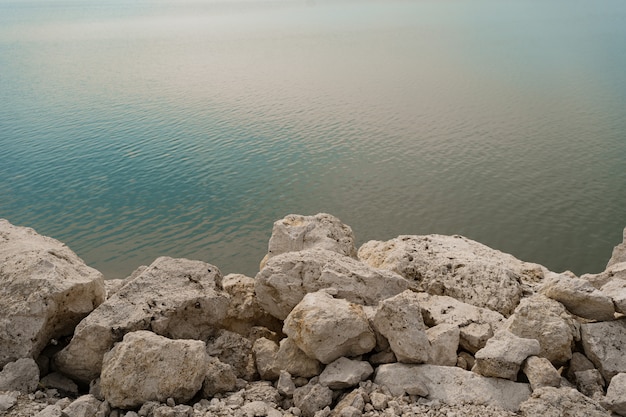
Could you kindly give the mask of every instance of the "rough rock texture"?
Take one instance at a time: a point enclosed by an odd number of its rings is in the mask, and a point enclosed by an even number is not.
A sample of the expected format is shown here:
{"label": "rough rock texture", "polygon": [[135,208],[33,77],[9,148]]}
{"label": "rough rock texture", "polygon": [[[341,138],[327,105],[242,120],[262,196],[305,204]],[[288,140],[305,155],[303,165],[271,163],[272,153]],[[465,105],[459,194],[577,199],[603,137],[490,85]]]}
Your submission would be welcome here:
{"label": "rough rock texture", "polygon": [[512,316],[507,320],[503,328],[522,338],[535,339],[539,341],[541,348],[539,356],[544,357],[551,361],[555,366],[559,366],[567,362],[572,356],[572,344],[580,338],[578,325],[565,309],[559,302],[539,294],[522,300]]}
{"label": "rough rock texture", "polygon": [[229,296],[221,291],[221,273],[215,266],[199,261],[161,257],[156,260],[140,274],[129,282],[110,298],[103,303],[79,324],[69,345],[55,356],[54,363],[61,372],[83,382],[89,382],[100,374],[103,355],[127,333],[138,330],[150,330],[165,337],[204,340],[215,332],[226,316],[229,303]]}
{"label": "rough rock texture", "polygon": [[257,274],[255,288],[257,299],[263,309],[278,319],[284,320],[292,309],[300,302],[305,295],[326,288],[336,288],[338,297],[355,303],[366,305],[376,305],[379,301],[399,293],[408,288],[408,282],[400,276],[390,271],[374,269],[354,259],[328,250],[315,249],[281,254],[269,260],[263,269]]}
{"label": "rough rock texture", "polygon": [[374,370],[370,364],[366,361],[353,360],[342,357],[327,365],[320,375],[319,380],[320,384],[324,385],[334,390],[339,389],[344,389],[358,385],[358,383],[367,379],[373,374]]}
{"label": "rough rock texture", "polygon": [[431,327],[441,324],[450,324],[459,327],[460,331],[460,346],[466,350],[473,353],[484,347],[488,339],[492,337],[499,328],[503,325],[504,317],[499,313],[483,308],[476,307],[472,305],[461,302],[450,297],[431,295],[424,293],[418,293],[418,298],[425,324]]}
{"label": "rough rock texture", "polygon": [[275,342],[266,338],[259,338],[254,343],[252,349],[254,356],[257,370],[261,378],[265,380],[277,380],[280,374],[280,370],[275,363],[277,354],[280,346]]}
{"label": "rough rock texture", "polygon": [[427,329],[426,330],[426,334],[430,343],[430,356],[428,360],[429,364],[445,366],[455,366],[457,362],[457,353],[459,345],[460,335],[459,326],[443,323]]}
{"label": "rough rock texture", "polygon": [[408,386],[411,390],[420,385],[426,388],[426,394],[415,394],[425,396],[432,400],[438,400],[447,404],[458,404],[469,403],[487,405],[494,405],[512,411],[517,411],[521,403],[529,398],[530,390],[528,384],[514,382],[502,379],[482,377],[474,373],[454,367],[427,365],[397,364],[382,365],[376,370],[375,383],[386,386],[393,395],[401,395]]}
{"label": "rough rock texture", "polygon": [[313,216],[306,216],[295,214],[288,215],[274,223],[272,233],[269,241],[267,254],[261,263],[261,269],[270,258],[283,253],[317,248],[332,251],[348,257],[356,258],[357,251],[354,244],[355,238],[351,228],[332,215],[324,213],[319,213]]}
{"label": "rough rock texture", "polygon": [[35,361],[29,358],[24,358],[8,364],[4,367],[0,373],[0,391],[19,391],[23,393],[31,393],[35,391],[39,382],[39,369]]}
{"label": "rough rock texture", "polygon": [[558,388],[561,384],[561,376],[547,358],[541,358],[536,356],[532,356],[527,358],[523,366],[523,371],[529,381],[531,388],[533,391],[539,388],[549,386]]}
{"label": "rough rock texture", "polygon": [[613,377],[607,390],[606,397],[602,404],[608,409],[622,416],[626,416],[626,373],[619,373]]}
{"label": "rough rock texture", "polygon": [[255,295],[255,279],[241,274],[227,274],[222,281],[222,287],[225,292],[230,295],[228,310],[223,326],[229,330],[246,335],[250,333],[255,326],[263,326],[275,331],[280,331],[282,324],[276,319],[264,311],[261,307]]}
{"label": "rough rock texture", "polygon": [[569,274],[553,274],[548,275],[545,281],[540,288],[540,292],[546,296],[561,303],[572,313],[578,316],[592,320],[603,321],[614,319],[615,309],[611,298],[599,291],[588,281]]}
{"label": "rough rock texture", "polygon": [[295,377],[299,377],[310,378],[319,375],[322,369],[322,364],[317,359],[309,357],[306,353],[301,350],[291,338],[285,338],[280,342],[278,351],[275,358],[274,367],[277,369],[286,371]]}
{"label": "rough rock texture", "polygon": [[329,363],[343,356],[349,357],[367,353],[375,347],[376,340],[362,307],[342,299],[336,299],[326,291],[319,291],[314,293],[307,294],[302,300],[291,312],[284,322],[284,331],[307,356],[314,358],[325,364]]}
{"label": "rough rock texture", "polygon": [[574,352],[568,366],[567,377],[569,381],[575,382],[575,373],[581,371],[595,369],[595,365],[583,354],[579,352]]}
{"label": "rough rock texture", "polygon": [[625,262],[615,264],[608,268],[604,273],[607,277],[606,282],[601,287],[601,292],[611,298],[615,306],[616,311],[622,314],[626,314],[626,262]]}
{"label": "rough rock texture", "polygon": [[528,417],[609,417],[611,414],[595,401],[585,396],[574,389],[563,387],[559,388],[547,387],[537,389],[533,392],[532,397],[520,406],[521,416]]}
{"label": "rough rock texture", "polygon": [[295,390],[293,397],[294,403],[301,411],[303,417],[314,417],[315,413],[332,404],[332,390],[329,388],[314,382],[311,382],[306,385]]}
{"label": "rough rock texture", "polygon": [[512,313],[525,292],[530,290],[531,286],[543,277],[543,270],[539,265],[523,262],[508,254],[503,253],[461,236],[426,235],[428,236],[401,236],[385,242],[371,241],[364,244],[358,251],[358,258],[373,267],[387,269],[398,273],[416,284],[418,288],[432,294],[450,296],[466,303],[500,312],[506,316]]}
{"label": "rough rock texture", "polygon": [[607,265],[607,269],[612,266],[616,264],[626,262],[626,227],[623,232],[623,242],[614,247],[611,257]]}
{"label": "rough rock texture", "polygon": [[594,364],[601,373],[607,383],[618,373],[626,372],[626,356],[624,353],[626,350],[626,319],[615,320],[617,321],[608,322],[586,323],[581,325],[581,330],[582,342],[585,354]]}
{"label": "rough rock texture", "polygon": [[104,281],[101,273],[85,265],[83,261],[64,244],[54,239],[37,234],[33,229],[15,226],[0,218],[0,312],[0,368],[9,363],[21,358],[36,358],[51,340],[71,335],[76,325],[105,299]]}
{"label": "rough rock texture", "polygon": [[417,294],[410,290],[406,290],[400,294],[380,302],[373,320],[375,330],[384,336],[388,341],[391,349],[399,362],[408,363],[426,363],[430,357],[430,343],[425,331],[426,327],[423,320]]}
{"label": "rough rock texture", "polygon": [[63,413],[69,417],[96,417],[102,403],[96,398],[92,395],[88,394],[80,397],[63,409]]}
{"label": "rough rock texture", "polygon": [[598,400],[602,400],[604,396],[604,388],[605,386],[603,377],[597,369],[591,369],[587,370],[575,372],[576,387],[581,393],[591,398]]}
{"label": "rough rock texture", "polygon": [[508,379],[516,382],[518,373],[522,364],[529,356],[538,355],[541,350],[539,343],[536,339],[529,339],[521,338],[505,330],[499,332],[487,342],[486,346],[475,354],[475,364],[473,371],[484,376]]}
{"label": "rough rock texture", "polygon": [[237,376],[232,366],[221,362],[218,358],[210,357],[207,363],[207,370],[202,387],[202,392],[205,397],[211,397],[217,394],[232,391],[235,389],[236,385]]}
{"label": "rough rock texture", "polygon": [[115,408],[131,408],[139,406],[148,401],[157,401],[164,402],[171,397],[178,403],[189,401],[201,388],[206,374],[209,359],[204,342],[193,340],[172,340],[148,331],[139,331],[126,334],[123,340],[104,356],[101,380],[101,389],[105,398]]}
{"label": "rough rock texture", "polygon": [[233,369],[237,376],[248,381],[252,381],[258,376],[253,353],[253,345],[250,340],[236,333],[225,330],[220,330],[215,337],[207,339],[207,353],[211,356],[216,357],[221,361],[232,366]]}

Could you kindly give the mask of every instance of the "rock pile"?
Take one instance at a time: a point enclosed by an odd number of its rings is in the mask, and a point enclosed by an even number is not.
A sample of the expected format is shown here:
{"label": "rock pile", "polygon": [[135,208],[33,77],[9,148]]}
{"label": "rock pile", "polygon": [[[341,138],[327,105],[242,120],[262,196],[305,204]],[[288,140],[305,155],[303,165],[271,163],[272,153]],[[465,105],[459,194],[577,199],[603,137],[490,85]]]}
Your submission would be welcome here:
{"label": "rock pile", "polygon": [[578,277],[569,272],[556,273],[459,236],[400,236],[387,242],[369,241],[357,251],[351,228],[329,214],[310,216],[290,215],[275,223],[267,253],[255,278],[234,274],[223,276],[216,266],[200,261],[162,257],[123,280],[104,281],[102,275],[86,265],[62,243],[0,219],[0,415],[50,417],[223,417],[532,416],[626,416],[626,241],[616,247],[605,271]]}

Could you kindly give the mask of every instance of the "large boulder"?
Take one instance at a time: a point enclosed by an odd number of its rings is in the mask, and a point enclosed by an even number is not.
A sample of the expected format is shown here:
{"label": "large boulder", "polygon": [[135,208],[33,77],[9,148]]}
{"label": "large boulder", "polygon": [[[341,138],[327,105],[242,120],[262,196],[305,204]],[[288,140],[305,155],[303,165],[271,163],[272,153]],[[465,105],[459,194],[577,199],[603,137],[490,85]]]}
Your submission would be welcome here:
{"label": "large boulder", "polygon": [[484,376],[508,379],[513,381],[517,380],[517,375],[523,362],[530,356],[538,355],[541,349],[539,343],[536,339],[529,339],[521,338],[507,331],[504,330],[499,332],[487,342],[486,346],[475,354],[475,364],[473,371]]}
{"label": "large boulder", "polygon": [[230,297],[221,290],[221,273],[215,266],[199,261],[161,257],[109,298],[79,324],[69,345],[54,357],[54,363],[61,372],[83,382],[88,382],[97,377],[100,372],[104,354],[112,348],[114,343],[121,340],[126,333],[141,330],[150,330],[158,334],[172,338],[205,340],[214,334],[227,315]]}
{"label": "large boulder", "polygon": [[623,242],[614,247],[611,257],[607,264],[607,269],[612,266],[619,263],[626,262],[626,227],[623,232]]}
{"label": "large boulder", "polygon": [[167,398],[173,398],[176,403],[183,403],[189,401],[201,388],[208,370],[209,359],[204,342],[195,340],[174,340],[146,331],[137,331],[125,335],[123,340],[105,355],[102,368],[101,383],[102,394],[112,407],[121,408],[132,408],[137,407],[148,401],[166,402]]}
{"label": "large boulder", "polygon": [[615,320],[617,321],[608,322],[586,323],[581,325],[581,331],[582,343],[585,354],[594,364],[601,373],[608,384],[617,373],[626,373],[626,357],[624,351],[626,344],[626,319]]}
{"label": "large boulder", "polygon": [[51,340],[71,335],[76,325],[105,299],[104,279],[101,273],[89,267],[73,252],[64,244],[54,239],[37,234],[33,229],[15,226],[0,218],[0,312],[0,368],[9,363],[21,358],[36,358]]}
{"label": "large boulder", "polygon": [[295,214],[288,215],[274,223],[272,233],[268,245],[268,252],[261,263],[261,270],[270,258],[283,253],[316,248],[329,250],[349,257],[356,258],[356,248],[354,244],[355,238],[351,228],[332,215],[324,213],[319,213],[313,216],[306,216]]}
{"label": "large boulder", "polygon": [[497,406],[512,411],[517,411],[521,403],[528,399],[531,392],[528,384],[515,382],[497,378],[488,378],[457,367],[440,366],[424,364],[418,365],[396,363],[379,366],[376,371],[374,382],[379,385],[386,386],[395,397],[406,393],[423,396],[431,400],[438,400],[446,404],[461,404],[468,403]]}
{"label": "large boulder", "polygon": [[306,294],[330,287],[337,289],[337,296],[351,302],[366,305],[376,305],[379,301],[397,294],[408,288],[408,282],[400,276],[390,271],[374,269],[352,258],[324,249],[313,249],[296,252],[288,252],[271,258],[257,275],[255,288],[258,301],[264,310],[279,319],[284,320],[290,312]]}
{"label": "large boulder", "polygon": [[376,339],[361,305],[351,303],[343,299],[336,299],[326,291],[319,291],[314,293],[307,294],[297,306],[293,309],[284,322],[284,331],[307,356],[314,358],[325,364],[329,363],[343,356],[350,357],[370,352],[376,346]]}
{"label": "large boulder", "polygon": [[532,396],[520,406],[521,417],[561,417],[565,416],[570,417],[609,417],[612,415],[595,401],[572,388],[563,387],[559,388],[551,387],[545,387],[534,390]]}
{"label": "large boulder", "polygon": [[541,266],[520,261],[511,255],[503,253],[461,236],[428,235],[424,236],[410,236],[404,235],[388,241],[370,241],[361,246],[357,257],[372,267],[390,270],[399,274],[414,283],[419,289],[432,294],[450,296],[463,302],[496,311],[506,316],[512,313],[522,297],[527,292],[543,277],[544,271]]}

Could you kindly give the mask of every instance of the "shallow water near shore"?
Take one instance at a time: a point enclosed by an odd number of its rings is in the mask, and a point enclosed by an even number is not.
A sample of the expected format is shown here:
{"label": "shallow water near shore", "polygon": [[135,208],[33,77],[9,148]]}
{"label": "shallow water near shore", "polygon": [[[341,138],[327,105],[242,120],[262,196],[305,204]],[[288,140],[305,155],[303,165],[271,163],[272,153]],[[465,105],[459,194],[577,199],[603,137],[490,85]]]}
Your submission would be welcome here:
{"label": "shallow water near shore", "polygon": [[120,278],[161,255],[205,260],[225,271],[254,275],[265,252],[273,221],[287,214],[333,213],[354,229],[359,244],[371,239],[388,239],[401,234],[461,234],[526,260],[540,263],[555,271],[569,269],[577,273],[602,271],[626,224],[626,3],[622,1],[264,1],[172,1],[0,0],[0,217],[61,240],[108,278]]}

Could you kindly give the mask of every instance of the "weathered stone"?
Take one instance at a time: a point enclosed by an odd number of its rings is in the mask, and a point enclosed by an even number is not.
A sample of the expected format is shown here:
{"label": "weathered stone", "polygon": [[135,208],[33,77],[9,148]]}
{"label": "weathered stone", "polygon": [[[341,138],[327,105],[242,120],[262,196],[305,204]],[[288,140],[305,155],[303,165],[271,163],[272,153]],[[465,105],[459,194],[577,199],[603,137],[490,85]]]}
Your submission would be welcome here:
{"label": "weathered stone", "polygon": [[422,363],[427,362],[430,356],[430,344],[425,331],[426,327],[423,320],[417,294],[407,289],[402,293],[380,302],[376,313],[373,322],[376,331],[384,336],[389,342],[391,348],[399,362],[408,363]]}
{"label": "weathered stone", "polygon": [[278,343],[265,338],[260,338],[255,341],[252,348],[254,355],[257,370],[261,378],[265,380],[276,380],[279,376],[280,370],[276,365],[276,359],[279,348]]}
{"label": "weathered stone", "polygon": [[147,401],[157,401],[164,402],[171,397],[178,403],[183,403],[189,400],[201,389],[207,370],[207,364],[209,360],[204,342],[193,340],[172,340],[147,331],[139,331],[126,334],[123,340],[105,355],[101,377],[101,388],[106,400],[115,408],[131,408],[139,406]]}
{"label": "weathered stone", "polygon": [[54,372],[47,375],[41,379],[40,383],[44,388],[49,389],[55,389],[62,394],[74,397],[78,394],[78,387],[76,383],[72,380],[57,372]]}
{"label": "weathered stone", "polygon": [[280,342],[274,365],[276,369],[283,370],[288,372],[295,377],[300,377],[309,378],[319,375],[322,369],[322,364],[316,359],[310,357],[299,348],[293,340],[292,338],[285,338]]}
{"label": "weathered stone", "polygon": [[587,370],[575,372],[576,387],[580,392],[589,397],[600,401],[604,396],[604,381],[602,376],[596,368]]}
{"label": "weathered stone", "polygon": [[[194,417],[193,408],[189,406],[185,405],[176,405],[174,406],[157,406],[154,410],[152,416],[155,417]],[[124,417],[129,417],[128,412]]]}
{"label": "weathered stone", "polygon": [[104,286],[106,295],[106,299],[110,298],[110,297],[122,288],[128,281],[125,279],[109,279],[104,281]]}
{"label": "weathered stone", "polygon": [[373,365],[378,365],[397,362],[395,355],[391,350],[387,350],[389,351],[384,351],[373,354],[369,357],[369,362]]}
{"label": "weathered stone", "polygon": [[356,248],[354,244],[355,239],[352,229],[334,216],[324,213],[319,213],[313,216],[306,216],[294,214],[288,215],[274,223],[268,246],[268,252],[261,263],[260,270],[264,267],[267,260],[279,254],[317,248],[332,251],[348,257],[356,258]]}
{"label": "weathered stone", "polygon": [[610,297],[614,304],[616,311],[622,314],[626,314],[626,262],[615,264],[608,268],[605,272],[609,277],[606,282],[601,288],[601,292]]}
{"label": "weathered stone", "polygon": [[157,334],[172,338],[205,340],[212,335],[226,316],[230,297],[220,289],[222,276],[220,272],[215,266],[199,261],[161,257],[156,260],[139,275],[130,281],[79,324],[69,345],[55,356],[54,362],[59,370],[71,377],[87,383],[100,373],[103,355],[127,333],[138,330],[150,330]]}
{"label": "weathered stone", "polygon": [[246,401],[268,401],[277,404],[281,401],[281,397],[277,389],[273,386],[271,382],[267,381],[256,381],[247,385],[244,393],[244,397]]}
{"label": "weathered stone", "polygon": [[522,338],[535,339],[539,341],[541,348],[539,356],[547,358],[556,366],[564,365],[572,356],[572,344],[580,338],[578,324],[559,302],[538,294],[522,300],[512,316],[508,318],[503,328]]}
{"label": "weathered stone", "polygon": [[245,417],[249,417],[262,416],[271,417],[273,416],[282,417],[282,413],[275,409],[273,404],[265,402],[260,400],[256,400],[245,404],[241,407],[238,413],[238,416]]}
{"label": "weathered stone", "polygon": [[457,361],[456,366],[457,366],[465,370],[471,370],[475,364],[475,360],[474,356],[467,352],[463,351],[460,351],[457,357]]}
{"label": "weathered stone", "polygon": [[295,390],[293,398],[295,406],[300,409],[303,417],[314,417],[316,412],[322,410],[326,407],[331,405],[332,401],[332,390],[325,386],[315,383],[310,383]]}
{"label": "weathered stone", "polygon": [[608,384],[616,374],[626,372],[626,355],[624,355],[624,346],[626,346],[626,319],[615,320],[617,321],[608,322],[586,323],[581,325],[582,342],[585,354],[594,364],[600,372]]}
{"label": "weathered stone", "polygon": [[281,254],[269,260],[263,269],[257,274],[255,288],[257,299],[263,309],[278,319],[284,320],[292,309],[299,303],[306,294],[330,287],[337,289],[337,297],[345,299],[351,302],[366,305],[375,305],[380,301],[408,289],[408,282],[400,276],[390,271],[374,269],[354,259],[328,250],[315,249]]}
{"label": "weathered stone", "polygon": [[521,416],[526,417],[561,417],[565,416],[570,417],[610,417],[610,413],[605,410],[601,405],[574,389],[563,387],[559,388],[549,387],[543,387],[535,390],[532,394],[531,398],[520,405]]}
{"label": "weathered stone", "polygon": [[289,398],[293,397],[293,394],[296,388],[296,387],[291,375],[288,371],[281,370],[277,383],[276,387],[279,393],[284,396]]}
{"label": "weathered stone", "polygon": [[588,281],[577,277],[570,273],[566,273],[560,274],[552,273],[547,276],[545,281],[540,288],[540,292],[546,296],[561,303],[572,313],[578,316],[588,319],[602,321],[611,320],[614,318],[615,310],[612,300],[607,296],[597,289]]}
{"label": "weathered stone", "polygon": [[332,411],[331,417],[361,417],[363,411],[365,406],[365,400],[366,394],[362,388],[358,388],[343,395],[338,402]]}
{"label": "weathered stone", "polygon": [[626,373],[620,373],[615,375],[611,381],[607,390],[606,397],[602,404],[607,409],[622,416],[626,416]]}
{"label": "weathered stone", "polygon": [[24,358],[7,364],[0,373],[0,391],[19,391],[23,393],[31,393],[36,390],[39,382],[39,369],[35,361],[30,358]]}
{"label": "weathered stone", "polygon": [[216,357],[222,362],[231,365],[237,376],[248,381],[252,381],[256,378],[257,372],[252,347],[252,342],[246,338],[236,333],[225,330],[220,330],[215,338],[210,338],[207,342],[207,353],[211,356]]}
{"label": "weathered stone", "polygon": [[366,361],[353,360],[343,357],[341,357],[327,365],[319,377],[319,383],[328,387],[334,390],[339,389],[343,389],[355,386],[367,379],[372,375],[374,371],[371,365]]}
{"label": "weathered stone", "polygon": [[231,365],[223,363],[217,358],[211,357],[207,363],[207,372],[202,387],[202,393],[204,397],[212,397],[216,394],[232,391],[235,389],[237,376]]}
{"label": "weathered stone", "polygon": [[521,403],[530,397],[530,389],[528,384],[514,382],[497,378],[487,378],[457,367],[440,366],[424,364],[416,365],[396,363],[381,366],[377,368],[374,382],[379,385],[386,386],[395,397],[404,393],[423,396],[431,400],[438,400],[446,404],[461,404],[468,403],[497,406],[512,411],[517,411]]}
{"label": "weathered stone", "polygon": [[529,381],[532,390],[539,388],[548,386],[553,387],[560,387],[561,383],[561,376],[548,359],[535,356],[532,356],[527,358],[522,368]]}
{"label": "weathered stone", "polygon": [[63,413],[69,417],[95,417],[99,410],[101,403],[99,400],[92,395],[88,394],[89,395],[84,395],[78,398],[66,407],[63,409]]}
{"label": "weathered stone", "polygon": [[85,265],[83,261],[64,244],[54,239],[37,234],[33,229],[15,226],[0,218],[0,312],[0,368],[21,358],[36,358],[51,340],[72,334],[76,325],[105,299],[104,281],[101,273]]}
{"label": "weathered stone", "polygon": [[11,392],[4,393],[0,392],[0,412],[2,416],[4,413],[13,407],[17,402],[19,395],[19,391],[15,391]]}
{"label": "weathered stone", "polygon": [[521,338],[507,331],[499,331],[494,337],[489,340],[484,348],[478,351],[475,355],[476,362],[473,371],[484,376],[515,380],[522,364],[529,356],[538,355],[541,349],[539,343],[536,339],[529,339]]}
{"label": "weathered stone", "polygon": [[307,294],[302,300],[291,312],[285,320],[283,330],[307,356],[314,358],[325,364],[329,363],[340,357],[345,356],[349,357],[367,353],[373,349],[376,343],[375,337],[361,306],[342,299],[336,299],[326,291],[319,291],[315,293]]}
{"label": "weathered stone", "polygon": [[607,265],[607,269],[612,266],[619,263],[626,262],[626,227],[623,232],[623,242],[614,247],[611,257]]}
{"label": "weathered stone", "polygon": [[525,292],[529,291],[539,279],[543,278],[543,270],[541,266],[520,261],[511,255],[503,253],[461,236],[444,236],[440,235],[412,236],[403,235],[385,242],[371,241],[364,244],[358,251],[358,258],[373,267],[390,270],[399,274],[411,281],[421,290],[432,294],[449,296],[466,303],[496,311],[506,316],[512,313]]}
{"label": "weathered stone", "polygon": [[63,411],[60,406],[55,404],[51,404],[46,407],[34,416],[35,417],[64,417]]}
{"label": "weathered stone", "polygon": [[484,308],[480,308],[466,303],[461,302],[450,297],[431,295],[424,293],[418,293],[417,296],[424,320],[425,324],[430,327],[442,324],[451,324],[459,327],[460,333],[460,338],[459,343],[462,348],[473,353],[484,347],[488,339],[492,337],[499,328],[503,325],[504,317],[499,313]]}
{"label": "weathered stone", "polygon": [[430,343],[430,355],[428,361],[429,364],[445,366],[455,366],[457,362],[457,353],[459,345],[460,335],[460,328],[456,325],[443,323],[427,329],[426,330],[426,334]]}

